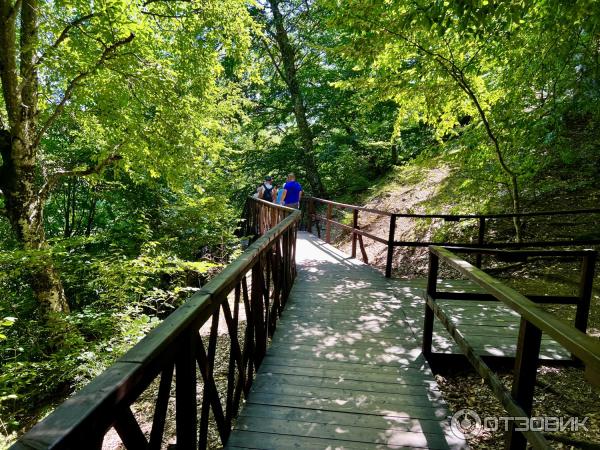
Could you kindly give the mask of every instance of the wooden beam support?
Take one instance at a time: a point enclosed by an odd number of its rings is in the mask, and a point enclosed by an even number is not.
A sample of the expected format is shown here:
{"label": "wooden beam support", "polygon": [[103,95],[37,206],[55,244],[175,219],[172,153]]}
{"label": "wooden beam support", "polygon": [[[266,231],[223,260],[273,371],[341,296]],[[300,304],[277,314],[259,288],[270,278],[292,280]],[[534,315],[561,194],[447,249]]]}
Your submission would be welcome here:
{"label": "wooden beam support", "polygon": [[352,239],[352,251],[351,256],[352,258],[356,258],[357,243],[357,239],[358,235],[356,233],[357,228],[358,230],[359,212],[356,208],[353,211]]}
{"label": "wooden beam support", "polygon": [[429,263],[427,285],[425,298],[424,311],[423,337],[422,340],[422,353],[427,359],[431,354],[434,320],[434,311],[428,301],[429,298],[434,303],[436,299],[437,283],[437,279],[439,267],[439,257],[430,251],[429,256]]}
{"label": "wooden beam support", "polygon": [[587,327],[593,286],[595,267],[597,256],[596,252],[587,254],[583,257],[581,269],[581,276],[578,297],[579,295],[579,300],[576,312],[575,327],[583,333],[587,333]]}
{"label": "wooden beam support", "polygon": [[332,212],[332,208],[333,208],[332,204],[328,204],[327,207],[327,213],[326,232],[326,236],[325,241],[328,243],[332,242],[331,241],[331,232]]}
{"label": "wooden beam support", "polygon": [[[541,341],[542,334],[541,330],[536,327],[525,319],[521,318],[517,348],[512,388],[512,396],[517,404],[522,408],[528,418],[531,416]],[[527,446],[527,439],[523,434],[515,429],[521,424],[510,423],[510,429],[506,441],[506,450],[525,450]]]}
{"label": "wooden beam support", "polygon": [[176,432],[177,446],[181,448],[196,448],[197,442],[197,414],[195,352],[195,346],[197,331],[192,329],[183,334],[177,346],[179,350],[176,362]]}
{"label": "wooden beam support", "polygon": [[[480,217],[478,220],[478,245],[482,246],[484,245],[485,237],[485,233],[486,221],[485,217]],[[483,267],[482,266],[482,254],[477,252],[476,257],[476,261],[475,266],[479,268]]]}
{"label": "wooden beam support", "polygon": [[394,245],[396,226],[396,216],[392,215],[390,218],[389,231],[389,235],[387,245],[387,252],[386,267],[385,274],[386,278],[391,278],[392,274],[392,270],[394,249]]}

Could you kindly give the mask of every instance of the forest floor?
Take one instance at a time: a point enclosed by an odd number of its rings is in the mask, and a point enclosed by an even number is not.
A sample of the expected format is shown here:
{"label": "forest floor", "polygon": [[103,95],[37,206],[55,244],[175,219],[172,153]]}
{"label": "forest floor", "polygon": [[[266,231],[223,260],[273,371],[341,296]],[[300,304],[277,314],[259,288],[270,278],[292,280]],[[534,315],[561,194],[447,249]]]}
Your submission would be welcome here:
{"label": "forest floor", "polygon": [[[600,449],[600,390],[591,387],[584,379],[582,369],[575,367],[541,365],[538,370],[534,404],[534,415],[540,417],[587,417],[587,431],[552,433],[546,434],[553,447],[567,449]],[[365,207],[386,211],[424,213],[451,213],[456,203],[439,201],[440,189],[453,175],[450,167],[426,168],[411,172],[402,167],[394,176],[389,176],[369,192],[370,196],[361,203]],[[535,261],[531,264],[513,265],[506,269],[496,266],[492,268],[492,274],[518,290],[529,293],[552,293],[556,295],[575,295],[578,285],[579,263],[549,263],[545,261]],[[467,409],[475,410],[480,417],[499,417],[507,415],[502,406],[484,382],[474,371],[454,368],[436,368],[436,378],[452,412]],[[453,235],[462,237],[463,241],[473,239],[475,229],[472,225],[456,226],[455,234],[449,233],[447,224],[431,221],[422,225],[414,219],[398,219],[395,240],[428,240]],[[427,276],[427,248],[397,248],[394,253],[393,277],[420,278]],[[361,213],[359,224],[362,230],[387,239],[389,231],[389,217]],[[469,437],[470,446],[477,449],[503,449],[503,433],[482,431]],[[590,313],[588,334],[600,339],[600,277],[597,272]],[[364,238],[364,246],[369,263],[383,272],[385,268],[387,246]],[[547,309],[571,324],[576,313],[573,305],[547,305]],[[552,207],[531,205],[529,210],[549,210],[572,209],[573,198],[565,198],[563,203],[553,202]],[[335,245],[349,253],[351,244],[347,236],[339,234]],[[512,378],[511,368],[505,368],[499,373],[506,387],[510,389]],[[586,207],[586,201],[576,203],[580,207]],[[341,220],[349,218],[340,215]]]}

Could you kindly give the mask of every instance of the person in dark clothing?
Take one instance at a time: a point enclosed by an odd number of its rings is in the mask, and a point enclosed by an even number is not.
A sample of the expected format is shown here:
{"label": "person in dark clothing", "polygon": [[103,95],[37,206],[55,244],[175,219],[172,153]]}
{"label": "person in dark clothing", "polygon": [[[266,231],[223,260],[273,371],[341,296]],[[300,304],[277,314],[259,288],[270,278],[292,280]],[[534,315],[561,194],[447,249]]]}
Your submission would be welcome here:
{"label": "person in dark clothing", "polygon": [[266,201],[273,202],[276,196],[275,188],[272,183],[272,176],[266,176],[263,184],[259,187],[258,192],[258,198],[262,199]]}

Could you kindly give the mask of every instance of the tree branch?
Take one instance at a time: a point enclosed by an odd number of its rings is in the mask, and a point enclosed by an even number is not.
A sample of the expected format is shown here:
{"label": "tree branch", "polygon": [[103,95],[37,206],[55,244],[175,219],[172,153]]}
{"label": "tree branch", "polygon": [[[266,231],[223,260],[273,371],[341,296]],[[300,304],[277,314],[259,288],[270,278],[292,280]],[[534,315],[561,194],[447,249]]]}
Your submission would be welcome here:
{"label": "tree branch", "polygon": [[191,17],[194,15],[204,12],[204,9],[200,8],[197,8],[192,10],[185,13],[179,14],[171,14],[159,13],[148,11],[141,11],[141,13],[150,16],[155,17],[162,18],[181,19]]}
{"label": "tree branch", "polygon": [[43,125],[38,133],[34,142],[34,146],[38,146],[43,136],[62,113],[66,103],[71,97],[75,89],[80,82],[92,74],[97,70],[102,67],[107,60],[111,58],[118,48],[129,43],[134,39],[135,35],[132,33],[127,37],[119,40],[104,49],[100,57],[94,66],[88,70],[81,73],[74,78],[69,82],[62,98],[56,107],[54,111]]}
{"label": "tree branch", "polygon": [[[510,180],[511,189],[509,191],[513,204],[513,209],[515,213],[520,213],[520,198],[518,178],[518,173],[510,168],[505,159],[497,137],[492,128],[487,115],[479,101],[477,94],[466,77],[464,72],[464,68],[459,67],[455,62],[453,58],[449,58],[435,51],[429,49],[422,45],[418,42],[399,32],[391,30],[381,23],[379,26],[387,33],[400,38],[407,43],[430,57],[445,70],[472,102],[477,110],[487,134],[493,145],[499,164]],[[517,242],[521,242],[521,223],[519,217],[514,217],[513,221],[515,228]],[[372,25],[378,25],[372,21],[354,16],[359,20],[364,21]],[[467,63],[469,64],[474,60],[471,60]]]}
{"label": "tree branch", "polygon": [[287,77],[282,70],[273,53],[269,47],[269,41],[268,43],[264,37],[261,40],[267,53],[269,56],[276,70],[284,82],[289,86],[289,82]]}
{"label": "tree branch", "polygon": [[21,6],[20,25],[20,73],[23,80],[19,89],[21,93],[21,116],[23,121],[27,122],[36,117],[38,108],[38,80],[35,65],[36,54],[35,50],[38,43],[38,0],[28,0]]}
{"label": "tree branch", "polygon": [[67,24],[53,44],[36,60],[36,65],[40,65],[46,58],[49,51],[55,50],[69,35],[71,29],[78,27],[84,22],[90,19],[96,15],[95,13],[90,13],[74,20]]}
{"label": "tree branch", "polygon": [[[486,114],[479,101],[476,94],[465,77],[463,69],[458,66],[454,61],[437,52],[430,50],[422,45],[403,34],[389,29],[385,26],[381,25],[382,29],[386,32],[400,38],[413,47],[430,56],[452,77],[467,96],[471,99],[479,114],[487,134],[492,142],[502,169],[511,177],[517,175],[508,166],[505,161],[496,136],[492,129]],[[360,19],[369,23],[374,24],[370,20]]]}
{"label": "tree branch", "polygon": [[[38,193],[39,200],[43,202],[62,177],[81,177],[93,174],[100,173],[105,168],[113,163],[122,159],[120,154],[113,153],[94,166],[91,166],[85,169],[71,170],[61,170],[48,175],[46,181]],[[121,147],[125,141],[123,141],[115,148],[117,149]]]}
{"label": "tree branch", "polygon": [[172,3],[181,2],[188,3],[192,3],[192,0],[172,0],[168,1],[162,0],[148,0],[144,2],[142,6],[144,7],[150,5],[148,4],[157,3]]}
{"label": "tree branch", "polygon": [[21,6],[22,0],[16,0],[15,4],[9,9],[7,18],[10,19],[13,17],[16,17],[17,13],[19,10]]}

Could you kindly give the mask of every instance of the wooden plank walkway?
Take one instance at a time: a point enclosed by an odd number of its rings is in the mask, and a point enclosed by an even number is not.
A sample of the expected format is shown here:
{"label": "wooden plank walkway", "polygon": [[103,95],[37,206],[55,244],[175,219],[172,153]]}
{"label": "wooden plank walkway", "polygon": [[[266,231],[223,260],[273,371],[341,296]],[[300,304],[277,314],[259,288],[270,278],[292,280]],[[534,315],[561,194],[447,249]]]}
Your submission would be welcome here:
{"label": "wooden plank walkway", "polygon": [[[504,357],[515,357],[520,321],[520,315],[499,302],[482,301],[438,300],[439,304],[463,334],[477,353],[481,355]],[[424,308],[423,297],[427,280],[409,280],[395,279],[390,288],[394,293],[395,298],[400,300],[405,318],[418,338],[422,340],[423,312]],[[442,324],[436,319],[434,323],[434,330],[432,342],[432,351],[436,353],[453,354],[461,353],[460,349]],[[548,360],[571,360],[571,354],[551,338],[543,335],[539,359]],[[480,288],[466,280],[451,280],[438,283],[438,291],[465,292],[481,292]]]}
{"label": "wooden plank walkway", "polygon": [[277,330],[226,448],[283,449],[287,448],[328,449],[411,448],[456,449],[467,448],[463,436],[454,436],[449,426],[449,412],[426,361],[421,354],[419,337],[415,335],[402,310],[402,298],[395,293],[395,282],[386,279],[373,269],[344,255],[310,235],[300,233],[297,245],[298,276]]}
{"label": "wooden plank walkway", "polygon": [[[449,429],[449,412],[442,398],[427,362],[421,354],[424,280],[388,280],[371,267],[352,259],[310,234],[299,233],[297,247],[298,276],[272,342],[226,448],[282,449],[289,448],[342,448],[346,449],[401,448],[463,449],[468,447],[461,435],[457,436]],[[440,301],[478,352],[485,355],[514,356],[520,316],[497,302],[457,301]],[[458,348],[441,324],[436,321],[433,340],[433,352],[459,353]],[[570,356],[552,340],[543,339],[541,354],[543,358],[564,359]],[[456,280],[440,283],[451,291],[477,292],[476,287],[465,281]]]}

